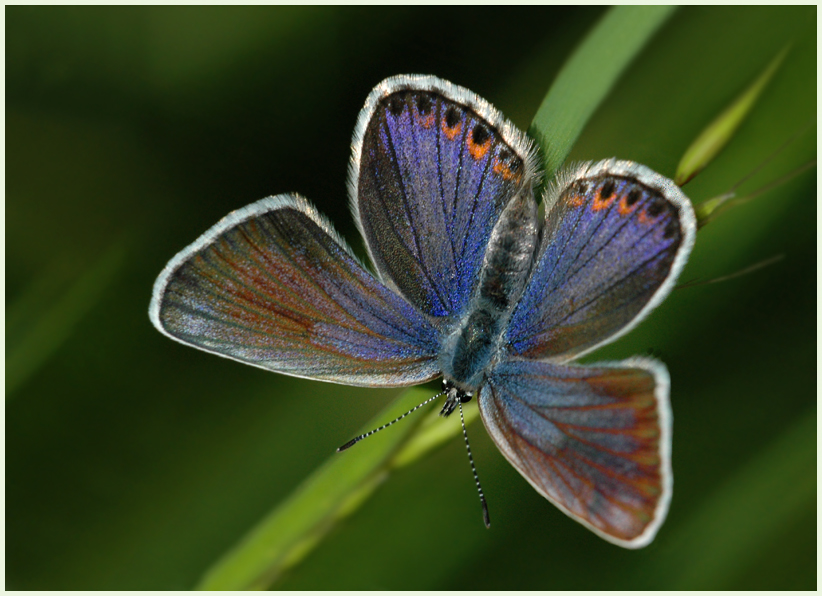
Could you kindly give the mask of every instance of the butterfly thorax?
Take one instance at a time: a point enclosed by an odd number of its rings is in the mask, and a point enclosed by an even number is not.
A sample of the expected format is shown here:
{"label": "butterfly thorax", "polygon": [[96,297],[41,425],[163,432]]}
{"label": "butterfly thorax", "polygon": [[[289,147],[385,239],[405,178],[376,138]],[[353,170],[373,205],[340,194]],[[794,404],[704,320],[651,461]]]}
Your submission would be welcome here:
{"label": "butterfly thorax", "polygon": [[[530,188],[526,188],[510,200],[490,236],[479,280],[465,313],[446,337],[440,359],[444,380],[469,398],[482,384],[484,376],[499,356],[510,316],[522,292],[534,259],[538,235],[537,208]],[[458,397],[455,392],[453,403]]]}

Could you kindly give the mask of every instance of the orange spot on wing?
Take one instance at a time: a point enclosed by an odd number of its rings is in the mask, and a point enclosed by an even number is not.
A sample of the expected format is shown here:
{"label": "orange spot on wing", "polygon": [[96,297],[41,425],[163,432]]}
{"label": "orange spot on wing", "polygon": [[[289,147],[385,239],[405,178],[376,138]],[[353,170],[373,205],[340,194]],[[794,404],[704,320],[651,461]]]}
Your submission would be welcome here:
{"label": "orange spot on wing", "polygon": [[503,162],[496,158],[495,157],[493,168],[494,173],[500,176],[507,181],[514,179],[519,179],[520,175],[519,171],[515,172],[510,169],[510,167]]}
{"label": "orange spot on wing", "polygon": [[626,216],[631,214],[638,207],[639,201],[638,201],[632,205],[628,205],[627,201],[629,196],[625,195],[621,199],[618,206],[618,211],[620,215]]}
{"label": "orange spot on wing", "polygon": [[466,140],[468,149],[473,158],[477,160],[482,159],[487,154],[491,147],[492,139],[488,138],[483,144],[475,144],[472,138],[472,135],[468,135]]}
{"label": "orange spot on wing", "polygon": [[565,197],[565,202],[568,206],[576,208],[582,206],[585,202],[584,196],[575,194],[570,194]]}
{"label": "orange spot on wing", "polygon": [[444,118],[442,124],[442,130],[443,132],[449,140],[454,140],[459,133],[461,132],[462,128],[462,122],[458,122],[454,127],[450,127],[449,128]]}
{"label": "orange spot on wing", "polygon": [[435,118],[434,114],[430,113],[426,115],[420,114],[419,112],[415,112],[416,116],[416,119],[419,124],[425,128],[430,128],[434,124]]}
{"label": "orange spot on wing", "polygon": [[592,209],[594,212],[606,209],[611,206],[616,198],[616,194],[612,194],[608,199],[602,199],[601,195],[597,193],[597,196],[592,204]]}
{"label": "orange spot on wing", "polygon": [[658,218],[654,218],[647,213],[647,210],[643,210],[639,215],[638,220],[643,224],[651,224],[655,223]]}

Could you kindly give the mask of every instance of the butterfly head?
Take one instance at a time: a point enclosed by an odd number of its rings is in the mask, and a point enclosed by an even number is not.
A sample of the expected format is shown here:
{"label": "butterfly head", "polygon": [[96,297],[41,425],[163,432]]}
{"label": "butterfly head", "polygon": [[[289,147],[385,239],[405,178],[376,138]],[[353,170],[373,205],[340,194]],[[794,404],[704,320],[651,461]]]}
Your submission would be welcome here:
{"label": "butterfly head", "polygon": [[445,378],[442,385],[442,389],[446,396],[446,400],[440,412],[441,416],[446,417],[450,415],[460,403],[467,403],[473,398],[473,392],[462,389],[456,386],[454,382]]}

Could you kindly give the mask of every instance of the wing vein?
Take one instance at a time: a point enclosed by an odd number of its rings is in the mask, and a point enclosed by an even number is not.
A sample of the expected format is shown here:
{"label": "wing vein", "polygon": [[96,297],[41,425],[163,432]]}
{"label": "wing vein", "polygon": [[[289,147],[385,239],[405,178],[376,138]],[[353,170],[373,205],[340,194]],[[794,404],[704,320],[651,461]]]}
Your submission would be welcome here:
{"label": "wing vein", "polygon": [[404,208],[406,213],[407,219],[413,231],[412,235],[414,244],[419,255],[418,262],[423,273],[428,282],[429,287],[432,289],[442,309],[446,309],[446,304],[440,292],[440,289],[431,276],[424,258],[424,254],[420,245],[417,233],[419,231],[415,222],[412,216],[402,172],[390,128],[386,125],[386,136],[388,140],[389,146],[398,175]]}

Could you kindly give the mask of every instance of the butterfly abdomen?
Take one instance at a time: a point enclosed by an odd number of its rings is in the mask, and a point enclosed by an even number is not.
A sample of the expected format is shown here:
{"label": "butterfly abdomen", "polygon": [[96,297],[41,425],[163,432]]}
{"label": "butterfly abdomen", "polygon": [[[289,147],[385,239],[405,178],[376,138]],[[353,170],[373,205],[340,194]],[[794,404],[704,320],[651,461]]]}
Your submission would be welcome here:
{"label": "butterfly abdomen", "polygon": [[475,301],[479,308],[489,308],[502,315],[508,312],[521,293],[532,264],[537,240],[537,208],[529,187],[511,200],[501,216],[491,235],[484,260],[481,278],[475,294]]}
{"label": "butterfly abdomen", "polygon": [[446,339],[443,352],[442,367],[444,377],[463,390],[474,392],[478,389],[484,374],[496,355],[512,311],[522,291],[532,264],[538,236],[537,209],[531,190],[527,188],[510,200],[493,230],[486,250],[481,276],[475,289],[467,312]]}

